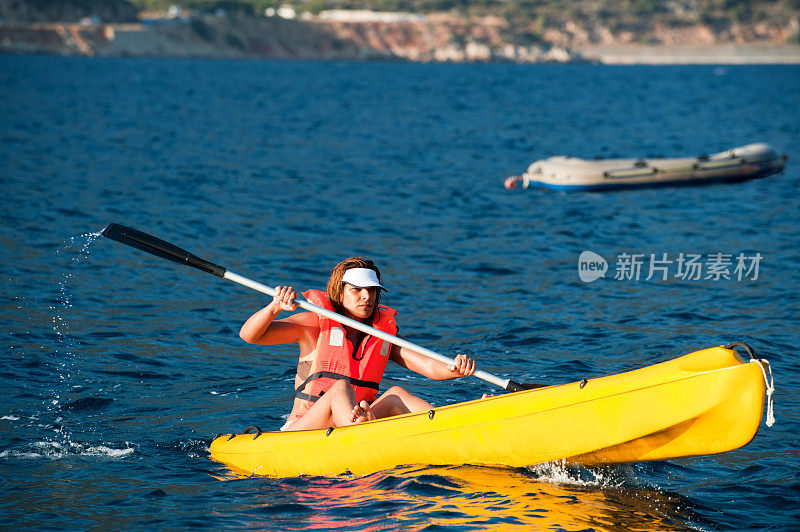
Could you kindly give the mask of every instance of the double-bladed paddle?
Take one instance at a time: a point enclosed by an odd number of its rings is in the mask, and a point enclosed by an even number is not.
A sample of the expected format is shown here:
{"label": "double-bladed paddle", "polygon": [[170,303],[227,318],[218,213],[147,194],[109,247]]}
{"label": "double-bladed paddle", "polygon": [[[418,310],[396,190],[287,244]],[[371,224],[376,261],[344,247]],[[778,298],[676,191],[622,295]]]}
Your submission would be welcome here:
{"label": "double-bladed paddle", "polygon": [[[271,296],[275,296],[275,289],[236,274],[219,265],[214,264],[172,244],[148,234],[129,227],[112,223],[101,232],[103,236],[162,258],[197,269],[234,282]],[[318,306],[298,297],[295,301],[300,308],[328,318],[412,351],[450,366],[456,365],[454,360],[401,338],[392,335],[355,320]],[[522,384],[477,370],[474,376],[511,392],[548,386],[541,384]]]}

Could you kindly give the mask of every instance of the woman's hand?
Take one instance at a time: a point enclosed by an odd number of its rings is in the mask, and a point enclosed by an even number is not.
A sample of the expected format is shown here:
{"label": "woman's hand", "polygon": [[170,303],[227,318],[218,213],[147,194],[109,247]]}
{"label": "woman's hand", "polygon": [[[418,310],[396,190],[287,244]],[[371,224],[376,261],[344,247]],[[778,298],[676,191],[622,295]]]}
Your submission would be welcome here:
{"label": "woman's hand", "polygon": [[279,311],[294,311],[297,307],[296,299],[298,294],[291,286],[279,286],[281,285],[275,287],[275,294],[273,297],[272,305],[276,305]]}
{"label": "woman's hand", "polygon": [[277,316],[284,310],[291,311],[296,310],[298,305],[295,300],[298,294],[291,286],[276,286],[273,301],[252,315],[243,325],[240,331],[240,337],[248,343],[270,345],[299,342],[306,338],[308,331],[315,328],[318,334],[317,319],[312,313],[303,313],[295,314],[283,320],[276,320]]}
{"label": "woman's hand", "polygon": [[389,359],[403,367],[427,377],[436,380],[447,380],[475,374],[476,369],[476,362],[468,356],[463,354],[458,354],[454,359],[452,364],[446,364],[423,355],[404,347],[393,345]]}
{"label": "woman's hand", "polygon": [[457,372],[459,377],[474,375],[476,368],[476,362],[468,356],[463,354],[458,354],[455,358],[455,364],[451,364],[448,368],[451,372]]}

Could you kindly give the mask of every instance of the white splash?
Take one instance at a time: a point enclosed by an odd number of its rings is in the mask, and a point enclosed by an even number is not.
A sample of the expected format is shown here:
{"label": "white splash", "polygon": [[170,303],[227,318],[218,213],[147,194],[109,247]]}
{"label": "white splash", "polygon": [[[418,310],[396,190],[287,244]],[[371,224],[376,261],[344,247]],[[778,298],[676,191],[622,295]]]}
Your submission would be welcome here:
{"label": "white splash", "polygon": [[42,441],[28,444],[27,448],[23,450],[6,450],[0,451],[0,459],[46,459],[57,460],[77,456],[103,457],[113,459],[119,459],[134,453],[136,448],[129,442],[125,442],[121,448],[112,447],[102,444],[96,445],[72,442]]}
{"label": "white splash", "polygon": [[567,465],[565,460],[558,460],[560,461],[549,462],[528,467],[528,470],[535,475],[538,481],[559,485],[595,487],[618,487],[622,482],[615,475],[607,474],[600,470],[587,468],[571,465]]}
{"label": "white splash", "polygon": [[[58,293],[50,305],[52,327],[55,334],[55,345],[48,346],[48,350],[55,348],[51,355],[56,379],[50,390],[52,396],[43,402],[44,411],[27,418],[34,422],[41,417],[48,421],[38,422],[38,427],[51,434],[46,441],[31,443],[21,449],[0,449],[0,458],[47,458],[58,459],[68,456],[105,456],[114,458],[135,452],[132,446],[127,446],[120,449],[101,445],[92,445],[73,442],[69,428],[63,424],[61,405],[65,395],[78,387],[76,380],[80,378],[80,364],[74,349],[74,342],[69,333],[69,322],[72,317],[73,296],[76,292],[75,287],[75,277],[87,265],[91,245],[101,236],[102,230],[69,238],[55,253],[59,256]],[[7,415],[2,418],[7,421],[19,421],[19,416]],[[32,301],[28,304],[42,306],[38,301]]]}
{"label": "white splash", "polygon": [[[53,313],[53,329],[61,341],[67,332],[67,322],[64,314],[68,314],[68,309],[72,308],[72,304],[70,288],[75,275],[68,269],[62,268],[61,279],[59,283],[59,304],[49,306]],[[78,248],[74,256],[70,257],[73,265],[78,265],[87,259],[89,255],[89,249],[93,242],[102,235],[102,231],[94,233],[86,233],[75,237],[71,237],[65,245],[63,249],[57,250],[56,253],[60,254],[72,251]]]}

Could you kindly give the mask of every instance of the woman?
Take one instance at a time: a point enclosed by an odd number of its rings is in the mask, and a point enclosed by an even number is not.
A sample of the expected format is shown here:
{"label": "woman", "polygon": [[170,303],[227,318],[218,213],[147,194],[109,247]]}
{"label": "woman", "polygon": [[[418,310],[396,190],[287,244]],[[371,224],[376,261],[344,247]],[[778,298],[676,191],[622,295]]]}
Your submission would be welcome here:
{"label": "woman", "polygon": [[[433,408],[428,402],[395,385],[377,398],[378,387],[388,360],[435,380],[445,380],[474,374],[476,366],[472,358],[457,354],[454,365],[447,365],[313,313],[299,313],[280,320],[274,319],[283,311],[295,311],[297,292],[289,286],[278,286],[272,302],[251,316],[241,328],[240,337],[248,343],[270,345],[297,342],[301,349],[295,382],[295,400],[289,419],[281,430],[302,430],[344,425]],[[327,287],[327,293],[311,289],[303,294],[309,302],[356,320],[393,335],[397,335],[396,311],[380,304],[381,291],[380,272],[372,261],[357,256],[340,262],[332,271]]]}

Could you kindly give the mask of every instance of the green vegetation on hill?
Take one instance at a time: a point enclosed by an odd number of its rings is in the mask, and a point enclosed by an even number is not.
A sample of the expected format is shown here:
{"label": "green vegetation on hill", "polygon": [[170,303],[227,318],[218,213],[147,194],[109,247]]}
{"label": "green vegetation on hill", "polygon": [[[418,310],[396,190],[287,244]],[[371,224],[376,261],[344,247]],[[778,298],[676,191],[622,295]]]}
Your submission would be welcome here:
{"label": "green vegetation on hill", "polygon": [[41,22],[76,22],[86,19],[92,19],[113,22],[135,22],[137,18],[137,9],[127,0],[0,0],[0,23],[7,24],[25,24]]}
{"label": "green vegetation on hill", "polygon": [[412,12],[416,13],[453,12],[469,17],[494,16],[503,18],[510,24],[501,31],[512,42],[519,44],[535,44],[543,41],[547,31],[551,29],[561,31],[571,23],[585,31],[608,31],[615,35],[628,34],[638,43],[659,42],[658,28],[681,29],[700,25],[709,27],[714,34],[722,34],[732,29],[735,23],[751,28],[762,27],[757,33],[763,33],[763,28],[784,28],[792,33],[785,40],[791,44],[800,41],[797,28],[800,17],[800,0],[353,0],[130,0],[138,9],[165,10],[172,4],[198,12],[235,11],[261,17],[267,7],[275,8],[285,4],[293,6],[297,12],[307,11],[316,14],[324,10],[335,9]]}
{"label": "green vegetation on hill", "polygon": [[517,21],[535,22],[543,26],[562,23],[569,19],[600,23],[610,28],[657,22],[671,26],[693,24],[723,25],[732,23],[783,22],[800,14],[800,0],[538,0],[130,0],[138,9],[166,10],[171,4],[200,11],[215,11],[219,9],[244,12],[256,15],[263,14],[265,8],[286,4],[294,5],[298,11],[318,12],[325,9],[366,9],[378,11],[401,11],[425,13],[441,11],[454,11],[470,15],[494,15]]}

